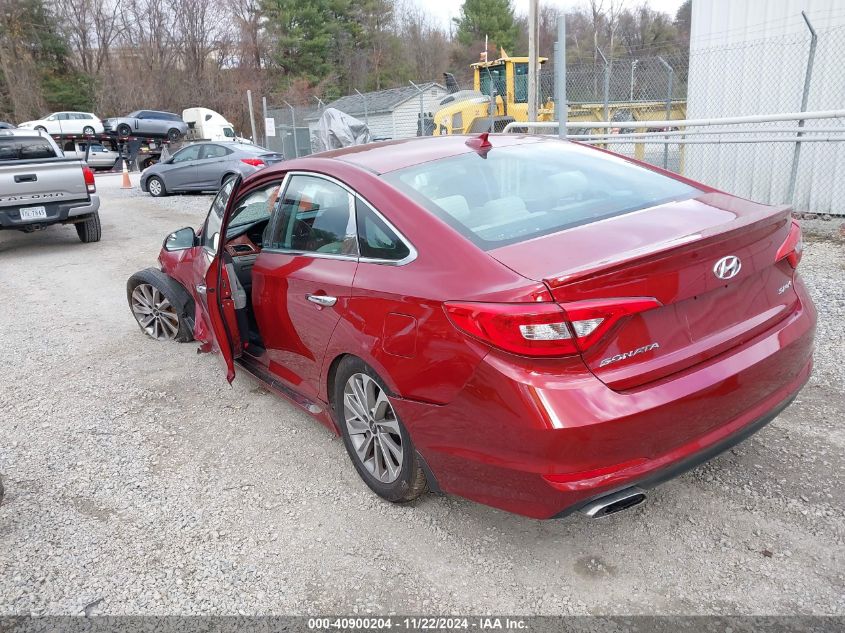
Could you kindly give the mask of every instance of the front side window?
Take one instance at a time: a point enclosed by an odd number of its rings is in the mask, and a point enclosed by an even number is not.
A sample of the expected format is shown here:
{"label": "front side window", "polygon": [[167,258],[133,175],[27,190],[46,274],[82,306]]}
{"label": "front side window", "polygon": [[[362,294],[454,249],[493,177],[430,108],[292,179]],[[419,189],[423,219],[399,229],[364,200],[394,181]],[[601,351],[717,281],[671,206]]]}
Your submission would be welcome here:
{"label": "front side window", "polygon": [[202,246],[207,249],[216,252],[219,242],[219,234],[222,221],[235,181],[230,179],[219,191],[212,204],[203,229],[202,240]]}
{"label": "front side window", "polygon": [[174,164],[198,159],[200,146],[194,145],[181,150],[174,155],[172,161]]}
{"label": "front side window", "polygon": [[277,210],[269,242],[270,248],[335,255],[357,256],[356,228],[352,208],[353,198],[347,190],[335,183],[322,178],[304,175],[294,175],[290,179],[284,193],[283,199]]}
{"label": "front side window", "polygon": [[482,248],[488,250],[645,208],[697,196],[701,191],[682,182],[614,156],[554,139],[504,147],[494,147],[483,157],[473,151],[384,174],[384,178]]}
{"label": "front side window", "polygon": [[233,129],[233,128],[228,127],[224,127],[223,129],[223,133],[225,137],[230,138],[235,138],[235,133]]}
{"label": "front side window", "polygon": [[359,250],[361,258],[395,261],[403,260],[410,255],[410,250],[407,245],[368,204],[357,198],[356,207]]}
{"label": "front side window", "polygon": [[277,181],[269,185],[250,192],[239,200],[233,209],[227,227],[227,238],[231,238],[236,234],[242,233],[244,228],[251,225],[257,225],[265,221],[268,223],[277,205],[281,183]]}

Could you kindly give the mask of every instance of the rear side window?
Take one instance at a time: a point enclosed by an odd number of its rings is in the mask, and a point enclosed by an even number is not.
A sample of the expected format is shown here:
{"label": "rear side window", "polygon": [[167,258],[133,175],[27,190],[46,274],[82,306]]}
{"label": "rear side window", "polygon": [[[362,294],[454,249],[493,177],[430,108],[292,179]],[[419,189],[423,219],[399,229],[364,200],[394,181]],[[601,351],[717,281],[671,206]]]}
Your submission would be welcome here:
{"label": "rear side window", "polygon": [[26,137],[13,137],[9,138],[0,138],[0,161],[53,158],[57,156],[50,143],[43,138],[39,137],[28,138]]}
{"label": "rear side window", "polygon": [[474,151],[384,174],[385,179],[460,232],[481,248],[487,250],[672,201],[695,197],[700,191],[679,181],[611,155],[569,143],[550,140],[498,148],[494,147],[483,157]]}
{"label": "rear side window", "polygon": [[360,199],[356,199],[356,210],[358,234],[358,241],[360,257],[374,259],[394,261],[404,260],[411,253],[407,245],[368,205]]}

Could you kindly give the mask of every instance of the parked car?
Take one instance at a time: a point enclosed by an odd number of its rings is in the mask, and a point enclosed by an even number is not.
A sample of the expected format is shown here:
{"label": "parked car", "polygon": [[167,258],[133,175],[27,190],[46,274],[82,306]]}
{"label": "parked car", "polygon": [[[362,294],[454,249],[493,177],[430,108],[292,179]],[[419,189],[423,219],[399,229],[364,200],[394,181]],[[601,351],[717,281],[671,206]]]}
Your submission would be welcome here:
{"label": "parked car", "polygon": [[182,148],[170,157],[149,167],[142,172],[140,182],[141,190],[149,192],[152,196],[157,197],[173,193],[191,191],[217,191],[225,182],[238,176],[246,176],[258,170],[281,161],[283,156],[251,144],[226,142],[192,144]]}
{"label": "parked car", "polygon": [[7,122],[1,121],[0,122],[0,129],[13,129],[16,127],[12,124]]}
{"label": "parked car", "polygon": [[114,134],[121,138],[133,136],[165,137],[172,141],[177,141],[187,134],[187,125],[178,114],[166,112],[149,110],[141,110],[132,112],[124,117],[110,118],[103,121],[105,133]]}
{"label": "parked car", "polygon": [[104,133],[103,122],[93,113],[67,111],[53,113],[39,120],[23,122],[18,125],[19,128],[38,130],[53,135],[92,135]]}
{"label": "parked car", "polygon": [[98,213],[99,205],[93,171],[79,159],[65,158],[52,138],[32,129],[0,130],[0,229],[14,229],[26,232],[41,230],[53,224],[74,224],[81,242],[97,242],[101,236],[101,227]]}
{"label": "parked car", "polygon": [[393,502],[411,501],[429,487],[537,518],[558,517],[577,509],[594,518],[642,503],[648,489],[720,453],[761,428],[786,408],[810,376],[816,312],[797,270],[802,254],[801,230],[786,207],[771,207],[742,199],[631,159],[549,137],[485,135],[429,137],[352,147],[285,162],[228,184],[219,192],[201,229],[184,228],[167,236],[159,256],[161,268],[142,271],[129,278],[126,295],[141,329],[155,339],[199,340],[202,350],[220,349],[231,382],[236,364],[341,435],[355,468],[372,491]]}
{"label": "parked car", "polygon": [[101,169],[112,169],[120,156],[118,152],[113,149],[108,148],[99,142],[92,142],[68,140],[63,143],[62,150],[65,157],[74,158],[85,161],[90,167],[96,170]]}

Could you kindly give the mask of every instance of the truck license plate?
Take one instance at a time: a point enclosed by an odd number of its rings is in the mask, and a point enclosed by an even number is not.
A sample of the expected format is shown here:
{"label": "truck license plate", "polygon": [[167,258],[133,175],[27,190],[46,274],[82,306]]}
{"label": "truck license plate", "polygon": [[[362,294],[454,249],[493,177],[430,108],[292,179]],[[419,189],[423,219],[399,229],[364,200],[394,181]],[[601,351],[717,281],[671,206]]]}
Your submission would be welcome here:
{"label": "truck license plate", "polygon": [[36,207],[24,208],[20,209],[20,218],[23,220],[46,219],[47,217],[46,207],[42,206],[38,206]]}

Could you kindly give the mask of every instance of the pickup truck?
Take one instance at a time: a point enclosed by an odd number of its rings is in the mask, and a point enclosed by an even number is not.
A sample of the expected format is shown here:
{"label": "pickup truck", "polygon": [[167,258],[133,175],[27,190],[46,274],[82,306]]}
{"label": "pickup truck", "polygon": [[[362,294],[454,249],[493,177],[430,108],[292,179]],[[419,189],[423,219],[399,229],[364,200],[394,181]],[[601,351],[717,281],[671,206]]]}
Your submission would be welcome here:
{"label": "pickup truck", "polygon": [[92,170],[82,161],[75,158],[65,158],[53,139],[37,131],[22,129],[0,129],[0,229],[12,229],[28,232],[40,230],[52,224],[74,224],[81,242],[95,242],[101,239],[101,227],[98,212],[100,203]]}

